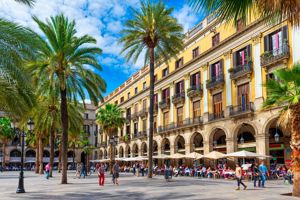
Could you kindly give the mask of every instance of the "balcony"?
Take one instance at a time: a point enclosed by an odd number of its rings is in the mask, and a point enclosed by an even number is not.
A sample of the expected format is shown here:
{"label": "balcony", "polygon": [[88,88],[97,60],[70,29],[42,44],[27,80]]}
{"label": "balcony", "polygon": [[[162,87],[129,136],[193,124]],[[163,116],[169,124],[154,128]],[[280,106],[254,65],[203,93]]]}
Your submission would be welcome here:
{"label": "balcony", "polygon": [[250,77],[252,73],[252,62],[247,62],[247,63],[243,65],[235,66],[235,67],[230,69],[229,74],[230,72],[230,77],[232,80],[236,80],[240,78],[245,76],[249,76]]}
{"label": "balcony", "polygon": [[100,145],[100,147],[106,148],[107,146],[107,142],[101,142]]}
{"label": "balcony", "polygon": [[138,115],[140,116],[138,117],[145,118],[146,118],[148,114],[148,109],[146,108],[142,108],[144,109],[140,110]]}
{"label": "balcony", "polygon": [[126,121],[131,121],[131,114],[127,114],[126,117]]}
{"label": "balcony", "polygon": [[191,118],[185,119],[185,120],[181,122],[175,123],[174,122],[164,126],[160,126],[158,127],[158,131],[159,133],[164,132],[175,130],[182,129],[190,127],[197,126],[203,124],[203,122],[202,117],[194,117],[196,118]]}
{"label": "balcony", "polygon": [[189,118],[184,120],[184,125],[186,126],[195,125],[199,125],[203,123],[203,121],[202,117],[197,117],[193,118]]}
{"label": "balcony", "polygon": [[127,133],[127,134],[121,137],[119,137],[119,142],[122,143],[122,142],[126,143],[130,142],[131,138],[130,133]]}
{"label": "balcony", "polygon": [[134,134],[134,138],[136,139],[141,138],[139,139],[147,137],[147,132],[145,131],[141,131],[136,134]]}
{"label": "balcony", "polygon": [[159,103],[159,107],[162,109],[166,109],[170,107],[170,99],[168,98],[164,99],[161,99],[163,100]]}
{"label": "balcony", "polygon": [[254,106],[253,102],[250,102],[244,105],[232,106],[230,109],[230,116],[233,117],[241,117],[239,116],[250,114],[254,112]]}
{"label": "balcony", "polygon": [[277,63],[280,62],[286,63],[288,59],[290,54],[289,49],[289,47],[287,43],[285,43],[283,44],[277,49],[276,49],[269,51],[264,52],[261,56],[261,65],[262,67],[266,67]]}
{"label": "balcony", "polygon": [[135,121],[136,120],[138,119],[139,115],[139,113],[138,112],[134,112],[131,116],[131,119]]}
{"label": "balcony", "polygon": [[209,89],[214,89],[220,87],[224,85],[224,74],[219,74],[221,75],[211,77],[209,81],[208,79],[206,83],[206,88]]}
{"label": "balcony", "polygon": [[173,95],[172,99],[172,103],[175,104],[180,104],[184,103],[185,99],[185,92],[180,92],[182,93],[178,93],[174,95]]}
{"label": "balcony", "polygon": [[176,127],[175,124],[176,123],[169,123],[171,124],[160,126],[158,128],[158,132],[163,132],[167,131],[172,130]]}
{"label": "balcony", "polygon": [[187,96],[190,98],[193,98],[202,96],[203,92],[203,88],[202,84],[198,84],[200,85],[193,85],[189,88],[188,88],[187,92]]}
{"label": "balcony", "polygon": [[218,120],[224,118],[224,113],[222,110],[222,112],[218,114],[214,113],[210,113],[208,117],[208,121],[213,121]]}

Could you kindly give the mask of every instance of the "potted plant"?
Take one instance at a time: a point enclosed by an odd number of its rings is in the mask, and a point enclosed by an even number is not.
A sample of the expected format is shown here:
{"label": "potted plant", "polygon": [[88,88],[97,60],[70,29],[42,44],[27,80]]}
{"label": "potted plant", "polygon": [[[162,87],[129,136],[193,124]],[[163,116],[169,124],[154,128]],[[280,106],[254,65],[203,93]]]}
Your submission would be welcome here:
{"label": "potted plant", "polygon": [[234,73],[235,72],[235,68],[232,67],[228,69],[229,74],[230,73]]}

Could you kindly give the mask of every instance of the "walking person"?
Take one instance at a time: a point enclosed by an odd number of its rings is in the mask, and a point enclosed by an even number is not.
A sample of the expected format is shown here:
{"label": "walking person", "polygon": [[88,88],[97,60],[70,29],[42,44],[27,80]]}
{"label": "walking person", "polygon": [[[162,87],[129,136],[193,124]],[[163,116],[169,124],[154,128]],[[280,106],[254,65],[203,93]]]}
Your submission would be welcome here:
{"label": "walking person", "polygon": [[145,164],[141,163],[141,168],[140,166],[141,169],[141,173],[143,177],[144,175],[144,165]]}
{"label": "walking person", "polygon": [[261,185],[260,172],[258,168],[258,164],[256,163],[254,163],[252,169],[254,181],[254,185],[255,189],[257,186],[256,184],[258,180],[258,187],[262,186]]}
{"label": "walking person", "polygon": [[50,163],[48,163],[45,167],[45,175],[46,179],[49,179],[50,173]]}
{"label": "walking person", "polygon": [[80,178],[81,166],[81,164],[79,163],[77,163],[75,176],[77,177],[75,178]]}
{"label": "walking person", "polygon": [[133,174],[136,175],[136,163],[134,163],[133,166]]}
{"label": "walking person", "polygon": [[118,164],[118,162],[117,160],[113,166],[113,183],[119,185],[118,181],[120,168]]}
{"label": "walking person", "polygon": [[266,166],[265,165],[264,161],[261,161],[261,163],[259,167],[261,181],[261,185],[263,189],[265,187],[266,177],[268,174],[268,170]]}
{"label": "walking person", "polygon": [[140,164],[138,162],[136,166],[137,170],[136,168],[137,172],[137,177],[141,176],[140,175]]}
{"label": "walking person", "polygon": [[99,186],[104,186],[105,174],[105,168],[103,164],[101,163],[100,167],[99,165],[97,171],[98,172]]}
{"label": "walking person", "polygon": [[86,174],[85,170],[86,171],[85,165],[82,163],[80,163],[80,174],[79,178],[81,178],[82,175],[84,179],[86,175]]}
{"label": "walking person", "polygon": [[240,190],[240,185],[243,185],[245,191],[247,187],[242,181],[242,167],[241,169],[240,164],[237,163],[236,166],[235,175],[237,180],[237,184],[238,188],[237,186],[236,190]]}

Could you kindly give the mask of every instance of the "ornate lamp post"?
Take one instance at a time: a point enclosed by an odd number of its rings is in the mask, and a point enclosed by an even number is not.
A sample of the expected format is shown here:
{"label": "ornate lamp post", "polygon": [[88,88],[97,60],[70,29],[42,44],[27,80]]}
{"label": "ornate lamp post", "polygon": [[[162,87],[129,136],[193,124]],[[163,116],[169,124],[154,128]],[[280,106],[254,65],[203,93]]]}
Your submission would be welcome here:
{"label": "ornate lamp post", "polygon": [[274,137],[276,143],[278,143],[280,140],[280,136],[278,132],[278,127],[276,124],[276,131]]}
{"label": "ornate lamp post", "polygon": [[[20,172],[19,179],[18,187],[16,193],[25,193],[24,184],[24,173],[23,169],[24,165],[24,154],[25,138],[26,134],[24,130],[20,130],[20,129],[15,127],[15,124],[12,123],[12,127],[17,135],[21,138],[21,168]],[[30,118],[29,121],[27,123],[27,127],[30,132],[33,130],[34,126],[34,124],[32,120]]]}

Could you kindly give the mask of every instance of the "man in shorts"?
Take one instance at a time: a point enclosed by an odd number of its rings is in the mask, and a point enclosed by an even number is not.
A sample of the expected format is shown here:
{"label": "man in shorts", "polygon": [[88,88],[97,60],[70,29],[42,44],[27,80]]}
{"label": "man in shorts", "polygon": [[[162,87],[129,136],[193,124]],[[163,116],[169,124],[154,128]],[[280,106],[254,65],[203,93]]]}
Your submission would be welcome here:
{"label": "man in shorts", "polygon": [[118,185],[119,184],[118,181],[120,168],[118,164],[118,161],[115,161],[115,164],[113,166],[113,183]]}

